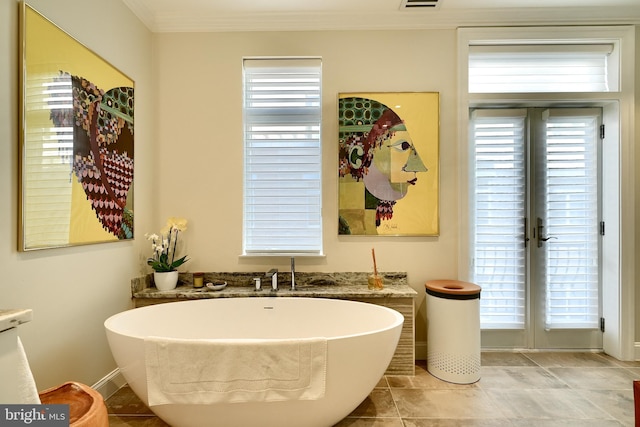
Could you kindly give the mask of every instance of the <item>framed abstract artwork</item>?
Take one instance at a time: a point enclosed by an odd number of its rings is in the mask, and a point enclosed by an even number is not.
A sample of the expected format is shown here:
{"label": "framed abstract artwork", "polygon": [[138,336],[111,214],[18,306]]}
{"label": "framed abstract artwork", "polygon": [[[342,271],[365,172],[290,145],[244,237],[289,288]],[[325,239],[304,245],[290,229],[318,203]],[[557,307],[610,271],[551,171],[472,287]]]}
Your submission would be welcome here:
{"label": "framed abstract artwork", "polygon": [[343,235],[409,236],[437,236],[439,232],[439,93],[402,92],[398,93],[342,93],[338,95],[339,153],[339,219],[338,234]]}
{"label": "framed abstract artwork", "polygon": [[20,136],[19,247],[21,251],[125,240],[133,238],[134,111],[134,81],[128,77],[72,37],[27,4],[21,3]]}

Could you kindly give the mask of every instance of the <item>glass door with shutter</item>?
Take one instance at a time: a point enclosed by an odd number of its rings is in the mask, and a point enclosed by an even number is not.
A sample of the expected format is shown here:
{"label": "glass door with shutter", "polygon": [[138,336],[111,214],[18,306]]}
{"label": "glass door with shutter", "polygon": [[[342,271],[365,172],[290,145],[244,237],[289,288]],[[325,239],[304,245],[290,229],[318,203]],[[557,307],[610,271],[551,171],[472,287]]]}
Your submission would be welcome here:
{"label": "glass door with shutter", "polygon": [[599,109],[532,109],[485,109],[472,111],[471,124],[474,199],[471,204],[473,269],[473,280],[482,286],[481,321],[484,347],[565,348],[602,348],[600,296],[601,292],[599,260],[601,226],[599,200],[599,158],[601,113]]}

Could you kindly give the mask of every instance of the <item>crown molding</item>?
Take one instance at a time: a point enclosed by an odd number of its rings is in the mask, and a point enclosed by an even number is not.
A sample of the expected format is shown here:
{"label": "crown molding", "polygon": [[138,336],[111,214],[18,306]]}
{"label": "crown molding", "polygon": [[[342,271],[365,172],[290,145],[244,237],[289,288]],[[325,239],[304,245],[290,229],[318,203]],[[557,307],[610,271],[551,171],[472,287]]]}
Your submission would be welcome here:
{"label": "crown molding", "polygon": [[341,13],[305,13],[215,14],[191,14],[183,11],[169,14],[154,14],[139,0],[122,0],[152,32],[223,32],[276,31],[384,30],[439,29],[449,29],[471,26],[607,25],[640,25],[640,6],[608,8],[600,7],[566,8],[532,8],[478,9],[460,11],[442,10],[398,11],[391,13],[383,13],[367,11],[349,14]]}
{"label": "crown molding", "polygon": [[157,26],[154,15],[150,9],[146,5],[143,0],[122,0],[125,5],[139,18],[146,27],[153,31]]}

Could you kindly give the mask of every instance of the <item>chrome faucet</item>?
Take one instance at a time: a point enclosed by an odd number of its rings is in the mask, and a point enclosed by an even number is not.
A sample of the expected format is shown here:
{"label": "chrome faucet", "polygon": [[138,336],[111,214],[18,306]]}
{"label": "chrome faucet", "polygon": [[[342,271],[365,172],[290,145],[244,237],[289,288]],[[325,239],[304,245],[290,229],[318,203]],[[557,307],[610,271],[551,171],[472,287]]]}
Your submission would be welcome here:
{"label": "chrome faucet", "polygon": [[278,285],[277,276],[278,270],[274,268],[270,270],[266,273],[266,277],[271,277],[272,291],[277,291],[278,289]]}
{"label": "chrome faucet", "polygon": [[292,291],[296,289],[295,276],[295,258],[293,257],[291,257],[291,264],[290,262],[291,269],[290,267],[291,273],[291,289]]}

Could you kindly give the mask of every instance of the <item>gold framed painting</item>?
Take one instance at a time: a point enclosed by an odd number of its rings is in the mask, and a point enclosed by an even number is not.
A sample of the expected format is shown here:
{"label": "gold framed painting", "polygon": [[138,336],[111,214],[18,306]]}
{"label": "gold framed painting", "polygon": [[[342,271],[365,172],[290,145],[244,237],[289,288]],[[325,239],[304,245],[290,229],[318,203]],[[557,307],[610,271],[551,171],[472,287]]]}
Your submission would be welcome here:
{"label": "gold framed painting", "polygon": [[372,93],[342,93],[338,94],[339,154],[339,224],[338,235],[403,236],[439,236],[439,92],[411,92],[389,93]]}
{"label": "gold framed painting", "polygon": [[21,3],[20,133],[19,250],[23,251],[133,239],[134,107],[134,81],[79,42],[27,4]]}

